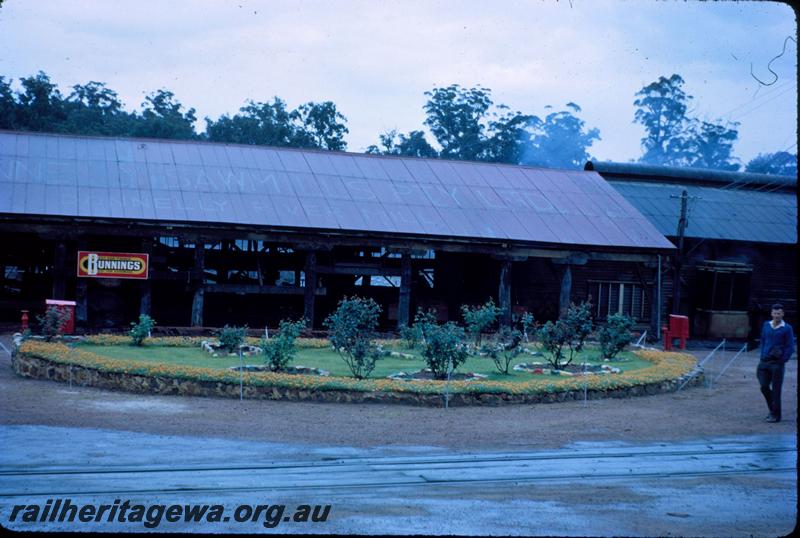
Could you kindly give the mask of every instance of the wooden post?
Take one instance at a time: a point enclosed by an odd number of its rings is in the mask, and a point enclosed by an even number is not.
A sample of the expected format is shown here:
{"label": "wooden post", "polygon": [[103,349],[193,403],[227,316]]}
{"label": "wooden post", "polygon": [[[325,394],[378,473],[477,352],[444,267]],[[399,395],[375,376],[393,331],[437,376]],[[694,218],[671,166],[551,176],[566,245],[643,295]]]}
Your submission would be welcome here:
{"label": "wooden post", "polygon": [[[88,279],[79,277],[78,276],[76,284],[76,294],[75,299],[76,303],[75,318],[76,326],[83,328],[87,327],[88,323]],[[77,250],[87,250],[88,246],[85,240],[79,240],[77,244]]]}
{"label": "wooden post", "polygon": [[205,243],[201,240],[195,240],[195,265],[193,278],[194,282],[194,292],[191,315],[191,326],[199,327],[203,325],[204,282],[204,263]]}
{"label": "wooden post", "polygon": [[[653,281],[649,295],[650,307],[650,316],[651,320],[650,325],[650,335],[654,338],[659,338],[660,332],[659,324],[660,320],[659,310],[660,306],[659,302],[660,292],[659,288],[660,284],[660,275],[657,273],[654,276]],[[660,266],[656,268],[656,272],[661,272],[660,271]]]}
{"label": "wooden post", "polygon": [[[683,190],[680,196],[681,204],[680,215],[677,232],[678,242],[677,249],[675,255],[673,278],[673,292],[671,313],[675,314],[680,314],[681,292],[681,282],[680,282],[683,258],[683,250],[685,231],[687,224],[687,206],[688,194],[686,190]],[[671,196],[674,198],[678,196]]]}
{"label": "wooden post", "polygon": [[565,264],[561,280],[559,303],[559,318],[561,319],[565,318],[570,305],[571,290],[572,284],[571,266],[569,264]]}
{"label": "wooden post", "polygon": [[53,281],[52,288],[52,298],[61,300],[65,299],[66,287],[66,245],[63,241],[59,241],[56,245],[54,251]]}
{"label": "wooden post", "polygon": [[511,265],[511,260],[502,260],[500,268],[499,288],[498,297],[499,306],[502,310],[500,317],[501,324],[507,326],[511,325],[512,314],[510,277]]}
{"label": "wooden post", "polygon": [[304,315],[308,329],[313,329],[314,325],[314,320],[315,298],[317,283],[317,273],[316,268],[317,264],[316,251],[309,251],[306,255],[305,268],[304,266],[305,278],[304,309]]}
{"label": "wooden post", "polygon": [[403,253],[401,260],[401,279],[399,293],[397,320],[398,329],[404,326],[408,326],[410,317],[410,301],[412,274],[411,258],[409,254]]}
{"label": "wooden post", "polygon": [[140,314],[149,316],[151,313],[151,280],[150,276],[152,273],[152,242],[149,238],[142,241],[142,252],[148,254],[148,278],[140,283],[141,294],[140,305]]}
{"label": "wooden post", "polygon": [[228,283],[228,271],[229,267],[228,263],[230,258],[232,249],[229,242],[223,239],[220,243],[220,247],[219,256],[217,256],[216,275],[216,283]]}

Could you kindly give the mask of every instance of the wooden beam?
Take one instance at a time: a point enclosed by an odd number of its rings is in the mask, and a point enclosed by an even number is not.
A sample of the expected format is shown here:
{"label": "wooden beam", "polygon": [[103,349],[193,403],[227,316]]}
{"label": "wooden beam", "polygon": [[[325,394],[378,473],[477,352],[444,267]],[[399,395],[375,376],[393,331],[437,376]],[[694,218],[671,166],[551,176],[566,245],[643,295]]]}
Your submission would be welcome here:
{"label": "wooden beam", "polygon": [[55,246],[54,251],[54,257],[52,291],[52,299],[57,299],[61,300],[65,299],[66,287],[66,245],[63,241],[59,241]]}
{"label": "wooden beam", "polygon": [[502,310],[500,322],[504,325],[509,326],[511,325],[511,288],[510,280],[511,266],[511,261],[507,260],[500,263],[500,273],[498,298],[499,306]]}
{"label": "wooden beam", "polygon": [[[305,295],[306,292],[304,288],[292,286],[281,286],[250,284],[227,283],[225,284],[204,284],[204,289],[206,293],[225,293],[248,294],[273,295]],[[326,288],[317,288],[314,295],[326,295]]]}
{"label": "wooden beam", "polygon": [[565,318],[570,304],[572,282],[571,267],[570,265],[565,265],[562,273],[559,300],[559,318],[561,319]]}
{"label": "wooden beam", "polygon": [[551,259],[552,263],[557,264],[582,265],[585,265],[589,259],[589,255],[585,253],[579,252],[574,252],[563,258],[555,258]]}
{"label": "wooden beam", "polygon": [[631,254],[621,253],[599,252],[588,252],[587,255],[589,260],[602,261],[616,261],[639,262],[654,262],[657,258],[657,254]]}
{"label": "wooden beam", "polygon": [[[499,240],[468,238],[417,237],[376,232],[292,230],[264,227],[257,229],[252,226],[226,224],[200,227],[194,223],[136,223],[105,218],[71,217],[68,221],[59,217],[0,217],[0,230],[34,232],[51,238],[58,234],[107,234],[110,227],[118,235],[132,236],[155,235],[189,236],[212,240],[235,238],[290,244],[297,250],[328,251],[337,246],[370,247],[399,251],[403,249],[416,250],[437,250],[450,252],[477,253],[493,255],[562,258],[575,250],[567,245],[540,246],[536,244],[521,242],[512,243],[507,240]],[[591,249],[590,259],[625,261],[649,261],[657,255],[673,253],[674,249],[647,249],[606,246],[588,246],[581,249]]]}
{"label": "wooden beam", "polygon": [[203,327],[203,318],[204,298],[205,286],[203,285],[204,275],[204,264],[205,246],[204,242],[200,241],[195,243],[194,255],[195,261],[195,265],[193,273],[193,284],[195,288],[192,304],[191,317],[191,326],[198,327]]}
{"label": "wooden beam", "polygon": [[[140,298],[140,315],[151,315],[152,299],[152,291],[150,269],[152,268],[148,266],[148,278],[140,283],[140,289],[141,293]],[[149,238],[142,241],[142,252],[149,255],[148,259],[151,266],[153,262],[151,254],[153,241]]]}
{"label": "wooden beam", "polygon": [[383,267],[375,265],[345,264],[339,264],[334,266],[326,265],[321,265],[317,267],[317,274],[326,274],[380,276],[402,276],[402,269],[397,267]]}
{"label": "wooden beam", "polygon": [[398,329],[404,326],[408,326],[410,319],[410,302],[412,275],[411,259],[409,254],[403,254],[401,260],[401,278],[399,294],[397,318]]}
{"label": "wooden beam", "polygon": [[315,297],[317,293],[317,258],[316,251],[309,251],[307,254],[304,268],[305,278],[305,286],[303,290],[304,294],[304,316],[308,328],[313,330],[315,321]]}
{"label": "wooden beam", "polygon": [[[76,303],[75,316],[76,326],[84,328],[88,325],[88,278],[77,278],[75,299]],[[82,239],[77,241],[77,250],[88,250],[88,243]]]}
{"label": "wooden beam", "polygon": [[528,257],[527,255],[514,255],[492,254],[492,258],[499,261],[509,261],[522,262],[527,261]]}

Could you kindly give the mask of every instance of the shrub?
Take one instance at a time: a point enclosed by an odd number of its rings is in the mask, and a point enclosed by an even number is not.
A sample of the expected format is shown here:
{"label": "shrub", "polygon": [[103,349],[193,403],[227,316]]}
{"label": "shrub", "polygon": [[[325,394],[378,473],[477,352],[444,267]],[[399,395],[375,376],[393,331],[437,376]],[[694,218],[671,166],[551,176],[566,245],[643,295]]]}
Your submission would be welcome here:
{"label": "shrub", "polygon": [[410,349],[414,349],[419,345],[425,343],[425,336],[429,326],[437,324],[437,317],[435,309],[423,310],[422,308],[418,308],[414,318],[414,322],[413,326],[402,326],[400,329],[400,335],[406,342],[406,346]]}
{"label": "shrub", "polygon": [[614,314],[608,316],[606,324],[598,330],[597,335],[603,357],[609,359],[613,358],[629,344],[633,336],[631,330],[635,321],[630,317],[623,314]]}
{"label": "shrub", "polygon": [[523,335],[519,330],[504,326],[499,330],[490,344],[484,346],[483,350],[492,360],[495,366],[500,373],[508,375],[511,362],[523,351],[521,346]]}
{"label": "shrub", "polygon": [[64,327],[69,319],[70,315],[67,309],[62,309],[54,305],[51,305],[47,307],[44,315],[38,315],[37,318],[40,328],[41,334],[46,341],[50,341],[54,338],[62,335]]}
{"label": "shrub", "polygon": [[307,322],[303,319],[293,322],[289,319],[280,321],[279,328],[279,332],[270,339],[262,338],[262,347],[266,363],[272,371],[284,371],[293,358],[296,351],[295,345],[295,341],[305,327]]}
{"label": "shrub", "polygon": [[483,306],[472,307],[465,305],[460,306],[463,318],[467,327],[467,331],[474,340],[475,346],[480,348],[482,333],[495,322],[503,310],[495,305],[492,298],[490,298]]}
{"label": "shrub", "polygon": [[419,341],[417,330],[413,327],[407,325],[403,325],[400,327],[399,334],[401,339],[405,340],[406,347],[409,349],[414,349],[418,345]]}
{"label": "shrub", "polygon": [[534,336],[534,332],[533,332],[535,320],[533,314],[526,312],[522,314],[520,321],[522,328],[522,333],[524,338],[527,343],[530,337]]}
{"label": "shrub", "polygon": [[547,360],[551,367],[557,369],[561,368],[561,361],[564,357],[563,349],[569,337],[568,329],[565,322],[558,320],[555,323],[548,321],[537,330],[537,339],[539,340],[544,351],[550,355]]}
{"label": "shrub", "polygon": [[[431,326],[437,325],[437,317],[435,309],[423,310],[422,308],[418,308],[414,318],[414,325],[410,328],[406,328],[404,339],[405,338],[409,348],[413,349],[419,344],[424,344],[426,340],[426,336]],[[403,329],[400,330],[402,334]]]}
{"label": "shrub", "polygon": [[[558,369],[571,363],[575,355],[582,350],[586,339],[592,331],[591,304],[583,302],[579,305],[571,304],[564,319],[558,320],[554,323],[549,321],[537,331],[537,336],[546,352],[550,354],[550,358],[547,359],[552,368]],[[568,359],[564,364],[560,363],[566,356],[565,347],[568,351]]]}
{"label": "shrub", "polygon": [[329,333],[329,340],[346,364],[355,378],[362,379],[369,376],[372,371],[379,356],[372,341],[378,321],[381,310],[380,306],[371,298],[345,297],[339,303],[336,310],[323,322]]}
{"label": "shrub", "polygon": [[244,343],[246,334],[247,326],[242,327],[230,326],[226,325],[217,331],[216,335],[223,349],[230,353],[234,353],[238,351],[240,346]]}
{"label": "shrub", "polygon": [[566,322],[572,334],[572,340],[568,342],[570,350],[570,361],[573,353],[580,352],[583,348],[586,339],[592,331],[593,327],[591,311],[591,303],[587,302],[582,302],[578,305],[571,303],[566,316]]}
{"label": "shrub", "polygon": [[423,348],[422,355],[435,378],[440,379],[446,378],[448,370],[452,371],[457,369],[460,365],[464,363],[467,357],[466,347],[463,341],[465,336],[464,329],[451,321],[442,325],[432,325],[427,327],[426,341]]}
{"label": "shrub", "polygon": [[132,339],[133,345],[140,346],[143,344],[144,339],[150,337],[150,332],[156,323],[151,317],[145,314],[140,314],[138,323],[132,321],[129,334]]}

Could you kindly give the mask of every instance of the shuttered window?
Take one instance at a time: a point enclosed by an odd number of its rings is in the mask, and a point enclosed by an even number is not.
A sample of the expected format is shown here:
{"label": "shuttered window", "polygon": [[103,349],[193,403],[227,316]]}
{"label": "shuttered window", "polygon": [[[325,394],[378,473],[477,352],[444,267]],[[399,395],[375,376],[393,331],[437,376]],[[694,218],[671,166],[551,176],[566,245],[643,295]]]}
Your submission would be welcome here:
{"label": "shuttered window", "polygon": [[631,282],[611,281],[589,281],[589,288],[590,300],[593,305],[594,314],[597,319],[604,319],[611,314],[621,313],[631,317],[638,322],[650,321],[650,304],[647,295],[640,284]]}

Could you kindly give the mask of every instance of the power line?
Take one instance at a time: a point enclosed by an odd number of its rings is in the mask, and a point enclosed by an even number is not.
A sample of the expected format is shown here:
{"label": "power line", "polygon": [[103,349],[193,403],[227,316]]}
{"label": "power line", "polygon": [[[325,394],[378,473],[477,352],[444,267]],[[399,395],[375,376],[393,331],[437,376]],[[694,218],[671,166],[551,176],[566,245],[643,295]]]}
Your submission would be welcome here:
{"label": "power line", "polygon": [[737,115],[735,119],[739,119],[747,115],[769,103],[779,98],[796,89],[796,82],[794,82],[782,90],[778,93],[771,96],[771,98],[761,102],[749,110]]}
{"label": "power line", "polygon": [[771,88],[761,95],[759,96],[755,96],[749,100],[742,103],[731,109],[723,114],[723,116],[727,116],[739,109],[747,106],[761,99],[773,96],[777,92],[781,91],[791,84],[797,84],[795,80],[788,79],[782,82],[776,86]]}

